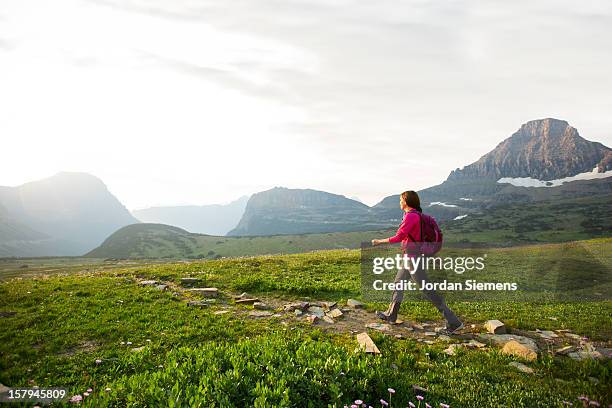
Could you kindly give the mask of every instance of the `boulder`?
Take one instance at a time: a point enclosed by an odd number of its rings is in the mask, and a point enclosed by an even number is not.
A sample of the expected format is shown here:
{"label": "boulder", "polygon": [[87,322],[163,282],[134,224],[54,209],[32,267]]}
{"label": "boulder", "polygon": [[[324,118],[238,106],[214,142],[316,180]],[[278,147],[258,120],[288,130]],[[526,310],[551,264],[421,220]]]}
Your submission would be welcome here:
{"label": "boulder", "polygon": [[574,350],[574,347],[570,345],[568,345],[555,350],[555,353],[558,354],[562,355],[566,355]]}
{"label": "boulder", "polygon": [[495,334],[503,334],[507,333],[507,328],[504,323],[498,320],[489,320],[484,323],[484,327],[487,331],[488,333]]}
{"label": "boulder", "polygon": [[322,301],[321,305],[325,310],[329,310],[336,306],[337,302],[327,301],[323,302]]}
{"label": "boulder", "polygon": [[335,308],[331,310],[326,314],[332,318],[338,318],[342,316],[343,316],[343,314],[341,310],[337,308]]}
{"label": "boulder", "polygon": [[519,357],[523,358],[530,361],[533,361],[537,359],[537,352],[532,349],[526,345],[515,340],[510,340],[503,346],[502,351],[503,354],[513,355]]}

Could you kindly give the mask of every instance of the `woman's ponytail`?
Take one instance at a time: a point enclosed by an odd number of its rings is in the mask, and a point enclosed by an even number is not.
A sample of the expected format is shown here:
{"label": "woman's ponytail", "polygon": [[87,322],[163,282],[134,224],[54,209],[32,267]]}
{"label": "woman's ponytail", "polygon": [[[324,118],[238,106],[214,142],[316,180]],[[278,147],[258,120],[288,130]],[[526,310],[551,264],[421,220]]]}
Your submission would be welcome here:
{"label": "woman's ponytail", "polygon": [[416,209],[418,212],[422,212],[422,209],[420,205],[420,199],[418,195],[415,191],[406,191],[401,194],[401,196],[406,204],[407,205],[412,208]]}

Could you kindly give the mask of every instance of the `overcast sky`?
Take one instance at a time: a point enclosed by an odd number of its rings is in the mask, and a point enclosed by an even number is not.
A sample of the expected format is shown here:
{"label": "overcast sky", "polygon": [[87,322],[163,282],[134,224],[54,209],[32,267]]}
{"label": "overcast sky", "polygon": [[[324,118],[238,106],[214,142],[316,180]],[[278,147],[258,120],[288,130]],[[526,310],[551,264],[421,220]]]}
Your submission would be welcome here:
{"label": "overcast sky", "polygon": [[129,209],[158,205],[221,203],[276,186],[318,189],[360,198],[369,205],[407,189],[418,189],[441,183],[452,169],[472,163],[529,120],[552,116],[569,121],[585,138],[612,145],[612,3],[608,1],[525,1],[219,0],[0,0],[0,185],[16,185],[63,171],[84,171],[98,176]]}

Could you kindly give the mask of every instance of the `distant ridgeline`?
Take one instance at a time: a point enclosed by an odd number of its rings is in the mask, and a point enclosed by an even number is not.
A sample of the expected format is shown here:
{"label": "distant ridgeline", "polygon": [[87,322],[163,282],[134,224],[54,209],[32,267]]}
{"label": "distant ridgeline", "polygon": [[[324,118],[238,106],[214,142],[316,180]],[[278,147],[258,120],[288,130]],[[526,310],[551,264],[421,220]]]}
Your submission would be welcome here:
{"label": "distant ridgeline", "polygon": [[[96,177],[75,173],[61,173],[53,177],[18,187],[0,187],[0,256],[79,255],[89,251],[90,256],[113,257],[178,257],[195,258],[299,252],[318,249],[357,248],[361,242],[392,233],[402,219],[398,195],[389,196],[370,207],[354,199],[323,191],[277,187],[223,206],[161,207],[136,212],[150,224],[134,225],[139,223]],[[423,211],[432,215],[441,223],[447,242],[498,245],[568,241],[610,236],[612,229],[612,150],[602,144],[584,139],[567,122],[554,119],[543,119],[529,122],[474,163],[453,171],[443,183],[420,191]],[[192,234],[200,232],[222,235],[227,230],[226,236]]]}

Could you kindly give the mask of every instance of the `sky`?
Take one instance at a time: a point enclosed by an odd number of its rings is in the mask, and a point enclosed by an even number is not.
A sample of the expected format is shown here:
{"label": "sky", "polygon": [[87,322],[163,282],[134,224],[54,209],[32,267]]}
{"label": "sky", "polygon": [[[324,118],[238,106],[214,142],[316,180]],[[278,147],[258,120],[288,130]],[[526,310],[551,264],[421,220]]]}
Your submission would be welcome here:
{"label": "sky", "polygon": [[97,175],[129,209],[163,205],[223,203],[276,186],[316,189],[358,198],[371,206],[387,196],[440,184],[452,170],[477,160],[529,120],[550,117],[566,120],[586,138],[612,146],[612,1],[526,1],[218,0],[0,0],[0,185],[13,186],[69,170]]}

